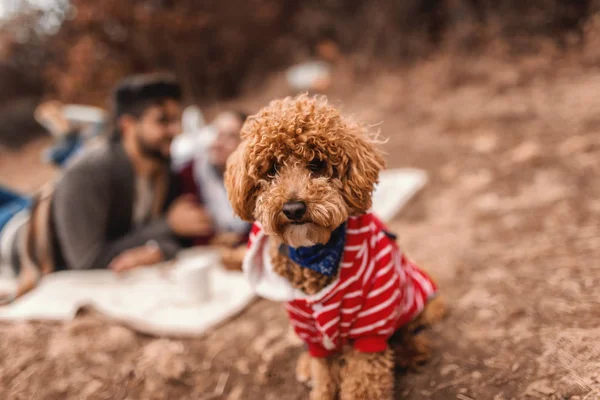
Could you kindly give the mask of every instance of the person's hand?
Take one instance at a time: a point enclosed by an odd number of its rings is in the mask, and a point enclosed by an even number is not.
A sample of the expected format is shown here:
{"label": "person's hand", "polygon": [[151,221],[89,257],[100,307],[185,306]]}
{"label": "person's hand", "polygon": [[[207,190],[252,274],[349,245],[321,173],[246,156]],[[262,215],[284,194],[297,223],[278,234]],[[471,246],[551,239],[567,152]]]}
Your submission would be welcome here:
{"label": "person's hand", "polygon": [[243,261],[247,250],[245,245],[241,245],[235,248],[221,248],[220,252],[224,268],[231,271],[242,271]]}
{"label": "person's hand", "polygon": [[204,208],[196,203],[193,196],[189,195],[184,195],[175,200],[167,212],[167,221],[172,231],[176,234],[183,237],[190,237],[207,235],[213,232],[213,225],[212,220]]}
{"label": "person's hand", "polygon": [[16,298],[16,294],[12,291],[2,291],[4,292],[0,292],[0,306],[3,306],[11,304],[15,299]]}
{"label": "person's hand", "polygon": [[143,266],[147,266],[158,263],[164,260],[164,257],[160,248],[153,246],[141,246],[126,251],[115,257],[109,265],[109,268],[114,272],[119,273]]}
{"label": "person's hand", "polygon": [[216,246],[233,247],[237,246],[243,240],[243,235],[233,232],[223,232],[214,236],[210,241],[210,245]]}

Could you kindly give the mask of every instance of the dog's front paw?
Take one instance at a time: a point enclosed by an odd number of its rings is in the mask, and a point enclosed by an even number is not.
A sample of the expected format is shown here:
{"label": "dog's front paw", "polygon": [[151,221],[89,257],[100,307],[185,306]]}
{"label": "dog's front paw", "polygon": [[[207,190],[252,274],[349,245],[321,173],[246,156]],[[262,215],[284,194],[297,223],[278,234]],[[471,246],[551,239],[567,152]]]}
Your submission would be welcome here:
{"label": "dog's front paw", "polygon": [[331,393],[331,391],[326,388],[313,388],[310,393],[309,400],[333,400],[337,397],[335,397],[335,393]]}
{"label": "dog's front paw", "polygon": [[323,358],[316,358],[310,357],[310,375],[312,379],[313,387],[310,394],[310,400],[335,400],[337,390],[337,386],[333,377],[331,369],[331,364],[330,360]]}
{"label": "dog's front paw", "polygon": [[297,381],[311,387],[311,355],[307,352],[303,352],[299,357],[296,366],[296,377]]}
{"label": "dog's front paw", "polygon": [[340,400],[370,400],[374,399],[383,400],[392,400],[394,395],[394,374],[393,370],[394,364],[392,351],[388,349],[384,352],[378,353],[362,353],[355,350],[350,350],[345,356],[345,364],[341,372]]}

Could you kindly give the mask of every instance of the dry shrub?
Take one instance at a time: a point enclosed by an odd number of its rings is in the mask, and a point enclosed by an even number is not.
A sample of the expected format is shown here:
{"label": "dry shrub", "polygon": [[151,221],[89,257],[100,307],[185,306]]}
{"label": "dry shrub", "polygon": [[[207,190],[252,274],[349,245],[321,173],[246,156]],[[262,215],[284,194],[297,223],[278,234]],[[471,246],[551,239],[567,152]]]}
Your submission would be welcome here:
{"label": "dry shrub", "polygon": [[124,75],[131,73],[165,70],[175,71],[193,98],[209,99],[236,95],[243,80],[254,71],[265,72],[281,64],[282,58],[263,56],[278,52],[273,49],[287,20],[286,14],[295,2],[280,2],[272,0],[256,0],[232,4],[228,2],[158,1],[130,1],[110,0],[99,2],[92,0],[73,0],[72,16],[48,42],[53,57],[47,68],[50,87],[59,97],[69,101],[103,102],[107,88]]}
{"label": "dry shrub", "polygon": [[0,145],[15,146],[40,133],[41,129],[33,119],[33,110],[44,92],[43,75],[47,52],[43,39],[35,29],[42,15],[38,12],[30,12],[16,16],[1,27],[0,34]]}
{"label": "dry shrub", "polygon": [[[121,77],[130,73],[167,70],[176,72],[192,99],[203,101],[234,96],[243,88],[260,82],[270,71],[309,57],[340,53],[351,59],[351,64],[360,67],[372,66],[375,60],[387,63],[405,62],[430,53],[442,44],[451,44],[452,51],[475,51],[499,36],[511,41],[511,50],[518,52],[539,52],[532,37],[546,35],[561,43],[569,32],[581,35],[586,19],[597,9],[596,0],[553,1],[483,0],[346,0],[300,1],[256,0],[238,1],[148,0],[73,0],[60,2],[53,15],[64,20],[57,32],[49,35],[40,33],[39,24],[49,17],[35,11],[17,17],[0,31],[0,56],[19,75],[0,74],[0,104],[26,86],[38,95],[42,93],[69,101],[104,105],[108,89]],[[3,76],[15,87],[17,91],[3,88]]]}

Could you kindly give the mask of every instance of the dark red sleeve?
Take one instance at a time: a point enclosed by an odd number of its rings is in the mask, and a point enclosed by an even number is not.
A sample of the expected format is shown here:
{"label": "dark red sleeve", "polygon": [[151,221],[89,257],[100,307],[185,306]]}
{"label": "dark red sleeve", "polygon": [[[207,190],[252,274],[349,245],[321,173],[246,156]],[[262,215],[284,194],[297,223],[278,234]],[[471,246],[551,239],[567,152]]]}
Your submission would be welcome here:
{"label": "dark red sleeve", "polygon": [[240,245],[249,242],[250,234],[250,230],[248,230],[246,234],[242,237],[240,241]]}
{"label": "dark red sleeve", "polygon": [[191,161],[182,168],[178,174],[179,185],[181,194],[187,194],[192,195],[196,197],[200,203],[203,203],[200,191],[198,187],[194,178],[194,163],[195,162]]}
{"label": "dark red sleeve", "polygon": [[[202,196],[201,191],[194,178],[194,161],[191,161],[182,168],[178,174],[178,178],[180,193],[183,195],[190,195],[194,196],[199,204],[203,204],[204,202]],[[203,236],[192,238],[193,245],[197,246],[208,245],[210,241],[213,237],[214,233]]]}

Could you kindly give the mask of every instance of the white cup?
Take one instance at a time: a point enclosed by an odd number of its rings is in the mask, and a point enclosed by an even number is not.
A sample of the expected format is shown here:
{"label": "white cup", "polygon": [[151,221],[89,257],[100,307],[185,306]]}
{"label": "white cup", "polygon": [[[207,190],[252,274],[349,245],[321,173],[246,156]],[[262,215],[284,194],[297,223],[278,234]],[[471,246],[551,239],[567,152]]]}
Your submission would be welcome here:
{"label": "white cup", "polygon": [[182,289],[187,299],[199,303],[205,303],[211,300],[213,295],[212,278],[212,272],[213,268],[216,264],[214,257],[195,257],[184,261],[176,268],[176,279],[179,285]]}

